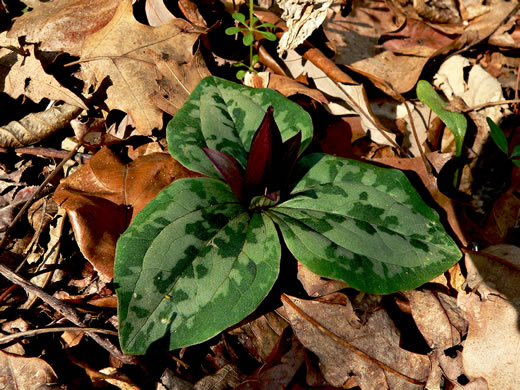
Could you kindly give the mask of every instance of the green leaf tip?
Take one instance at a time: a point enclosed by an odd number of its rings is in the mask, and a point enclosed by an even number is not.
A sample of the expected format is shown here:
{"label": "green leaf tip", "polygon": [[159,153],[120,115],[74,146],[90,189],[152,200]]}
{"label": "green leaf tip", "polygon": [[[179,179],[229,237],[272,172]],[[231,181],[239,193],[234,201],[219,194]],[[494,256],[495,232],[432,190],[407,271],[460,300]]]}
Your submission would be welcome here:
{"label": "green leaf tip", "polygon": [[454,135],[456,143],[456,155],[457,157],[461,156],[463,143],[467,128],[467,121],[464,115],[458,112],[453,112],[446,109],[448,105],[438,94],[430,83],[424,80],[419,80],[416,87],[416,94],[420,101],[428,106],[438,116]]}

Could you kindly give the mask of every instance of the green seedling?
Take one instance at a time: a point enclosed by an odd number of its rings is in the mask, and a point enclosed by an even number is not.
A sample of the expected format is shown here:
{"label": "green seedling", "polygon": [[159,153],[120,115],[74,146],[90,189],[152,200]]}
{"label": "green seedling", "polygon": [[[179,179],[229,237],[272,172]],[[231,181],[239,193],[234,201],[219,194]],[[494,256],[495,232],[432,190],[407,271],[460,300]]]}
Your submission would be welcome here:
{"label": "green seedling", "polygon": [[512,153],[509,155],[509,144],[505,135],[501,128],[496,124],[494,122],[491,118],[487,117],[486,119],[488,124],[490,128],[489,134],[495,143],[502,152],[508,156],[508,157],[516,166],[520,168],[520,144],[515,146]]}
{"label": "green seedling", "polygon": [[456,156],[460,157],[462,152],[462,148],[467,128],[467,121],[464,115],[460,113],[447,110],[448,104],[438,94],[430,83],[424,80],[419,80],[416,89],[416,94],[420,101],[428,106],[443,122],[450,130],[454,136],[456,144]]}
{"label": "green seedling", "polygon": [[270,23],[264,23],[257,25],[259,19],[253,15],[253,0],[250,0],[249,7],[249,20],[246,22],[246,16],[241,13],[235,13],[231,15],[237,22],[239,26],[226,28],[225,33],[228,35],[235,35],[241,33],[243,34],[242,43],[249,48],[249,66],[241,62],[234,64],[235,67],[245,68],[238,71],[236,77],[240,80],[242,80],[247,72],[254,72],[259,59],[258,55],[254,54],[253,53],[254,34],[258,32],[262,37],[271,41],[276,41],[276,35],[266,29],[276,29],[276,26]]}
{"label": "green seedling", "polygon": [[118,298],[119,332],[122,349],[126,353],[143,354],[156,348],[173,349],[203,342],[240,321],[255,310],[270,291],[278,276],[283,245],[305,266],[323,277],[342,280],[354,288],[367,292],[384,294],[414,288],[439,275],[459,260],[461,254],[456,244],[444,229],[437,214],[421,198],[401,171],[320,153],[304,154],[313,134],[311,118],[301,107],[271,89],[252,89],[215,77],[208,77],[201,81],[167,127],[168,148],[173,157],[188,168],[206,176],[176,180],[149,203],[136,217],[117,243],[114,279]]}

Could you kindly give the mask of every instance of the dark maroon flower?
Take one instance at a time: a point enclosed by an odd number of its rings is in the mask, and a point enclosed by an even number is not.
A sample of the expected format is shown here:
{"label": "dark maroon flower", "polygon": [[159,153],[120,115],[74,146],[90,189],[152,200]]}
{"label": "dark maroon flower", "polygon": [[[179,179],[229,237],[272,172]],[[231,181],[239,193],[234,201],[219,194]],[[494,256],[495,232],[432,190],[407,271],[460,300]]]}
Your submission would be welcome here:
{"label": "dark maroon flower", "polygon": [[262,122],[253,137],[245,172],[238,161],[233,157],[217,150],[208,148],[202,148],[222,177],[226,181],[237,198],[247,204],[256,196],[264,196],[273,201],[277,201],[294,168],[301,145],[301,132],[282,143],[281,135],[273,116],[274,108],[269,106]]}

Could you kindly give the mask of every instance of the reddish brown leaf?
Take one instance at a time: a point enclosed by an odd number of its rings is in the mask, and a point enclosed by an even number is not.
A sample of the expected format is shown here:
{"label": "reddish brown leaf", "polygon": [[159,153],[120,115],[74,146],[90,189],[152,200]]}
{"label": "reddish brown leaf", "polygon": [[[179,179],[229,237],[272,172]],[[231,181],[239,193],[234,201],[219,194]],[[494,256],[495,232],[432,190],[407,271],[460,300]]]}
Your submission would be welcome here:
{"label": "reddish brown leaf", "polygon": [[67,210],[79,247],[83,254],[92,264],[104,281],[112,280],[113,273],[113,262],[116,242],[120,234],[125,230],[133,216],[139,211],[161,190],[175,179],[193,175],[165,153],[155,153],[138,158],[126,166],[107,148],[103,148],[83,167],[60,183],[54,195],[56,202]]}

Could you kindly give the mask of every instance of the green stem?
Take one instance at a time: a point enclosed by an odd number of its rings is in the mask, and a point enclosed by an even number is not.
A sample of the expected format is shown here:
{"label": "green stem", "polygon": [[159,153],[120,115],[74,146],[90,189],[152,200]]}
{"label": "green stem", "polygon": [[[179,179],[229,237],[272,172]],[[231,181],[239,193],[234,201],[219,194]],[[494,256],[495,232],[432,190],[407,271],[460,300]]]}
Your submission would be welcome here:
{"label": "green stem", "polygon": [[[249,0],[249,25],[250,33],[254,34],[253,29],[254,29],[253,20],[253,10],[254,4],[253,0]],[[251,72],[253,68],[253,44],[250,45],[249,56],[249,66]]]}

